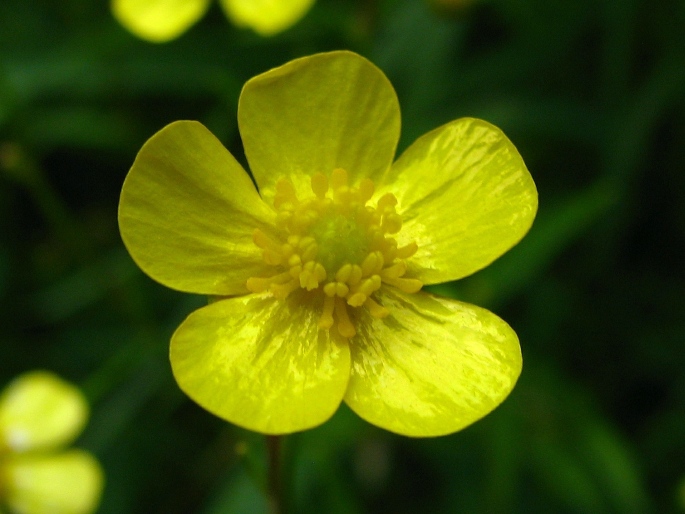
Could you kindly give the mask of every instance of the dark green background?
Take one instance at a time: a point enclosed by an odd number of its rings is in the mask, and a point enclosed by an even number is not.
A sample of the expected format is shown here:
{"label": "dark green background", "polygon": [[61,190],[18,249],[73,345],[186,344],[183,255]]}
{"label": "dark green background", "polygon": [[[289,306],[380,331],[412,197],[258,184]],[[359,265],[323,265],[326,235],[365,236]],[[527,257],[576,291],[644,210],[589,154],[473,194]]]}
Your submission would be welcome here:
{"label": "dark green background", "polygon": [[404,116],[401,150],[421,134],[459,116],[477,116],[499,125],[519,148],[538,186],[541,206],[535,225],[523,242],[489,268],[457,283],[440,287],[439,291],[489,308],[508,321],[520,335],[524,358],[524,373],[510,398],[487,418],[453,436],[424,440],[401,438],[364,423],[344,407],[323,427],[291,437],[287,444],[291,513],[673,513],[685,511],[685,492],[677,495],[685,475],[685,67],[685,2],[678,0],[492,0],[446,14],[419,0],[361,1],[321,0],[295,28],[268,40],[230,26],[216,4],[205,18],[175,42],[158,46],[135,39],[113,21],[106,2],[79,0],[1,0],[0,15],[0,386],[22,371],[45,367],[82,386],[92,404],[92,420],[78,444],[96,453],[108,474],[101,513],[257,513],[265,511],[260,489],[264,473],[262,437],[224,423],[188,401],[173,382],[167,357],[169,336],[183,318],[206,300],[166,289],[144,276],[129,258],[118,236],[116,212],[120,186],[141,144],[162,126],[177,119],[200,119],[242,160],[235,108],[244,81],[287,60],[320,51],[347,48],[363,54],[383,69],[397,89]]}

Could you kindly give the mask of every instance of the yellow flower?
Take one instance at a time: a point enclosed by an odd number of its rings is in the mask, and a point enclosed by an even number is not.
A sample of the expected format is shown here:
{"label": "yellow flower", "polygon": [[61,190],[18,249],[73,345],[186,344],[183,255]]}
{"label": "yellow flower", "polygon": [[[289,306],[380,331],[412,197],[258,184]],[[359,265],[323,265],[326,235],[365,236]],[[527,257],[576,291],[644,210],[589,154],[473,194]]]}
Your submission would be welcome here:
{"label": "yellow flower", "polygon": [[[208,10],[211,0],[112,0],[111,5],[113,14],[125,28],[140,38],[155,42],[164,42],[177,38],[201,18]],[[220,4],[230,20],[239,27],[249,27],[262,36],[271,36],[292,26],[305,15],[313,4],[315,0],[220,0]]]}
{"label": "yellow flower", "polygon": [[507,324],[486,309],[419,291],[422,285],[452,281],[481,269],[518,242],[529,229],[538,207],[534,183],[514,145],[496,127],[478,119],[455,120],[421,137],[393,164],[400,128],[400,109],[392,85],[378,68],[355,53],[340,51],[300,58],[249,80],[242,90],[237,117],[247,159],[258,190],[240,164],[203,125],[188,120],[172,123],[153,136],[141,149],[122,187],[118,220],[124,242],[136,263],[152,278],[171,288],[220,298],[191,314],[173,334],[169,357],[179,386],[205,409],[235,424],[263,433],[278,434],[307,429],[328,420],[343,400],[363,419],[391,431],[412,436],[434,436],[458,431],[491,411],[510,393],[521,371],[521,355],[517,336]]}
{"label": "yellow flower", "polygon": [[86,514],[94,511],[98,505],[103,483],[102,471],[96,459],[85,451],[74,449],[66,450],[60,449],[71,443],[82,430],[88,416],[88,408],[85,399],[77,388],[49,372],[35,371],[20,376],[8,385],[0,396],[0,505],[5,504],[13,512],[28,514]]}

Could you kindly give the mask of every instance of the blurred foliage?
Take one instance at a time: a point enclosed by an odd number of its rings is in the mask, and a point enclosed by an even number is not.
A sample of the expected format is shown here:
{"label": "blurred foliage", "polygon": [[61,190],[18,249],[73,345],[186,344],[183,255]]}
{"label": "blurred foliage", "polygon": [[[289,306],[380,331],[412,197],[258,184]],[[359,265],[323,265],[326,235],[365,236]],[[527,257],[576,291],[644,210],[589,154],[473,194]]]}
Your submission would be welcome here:
{"label": "blurred foliage", "polygon": [[268,40],[228,25],[217,5],[182,38],[164,45],[147,44],[126,33],[113,19],[105,2],[86,0],[2,0],[0,10],[0,385],[27,369],[47,368],[82,386],[92,405],[92,420],[78,444],[99,456],[108,477],[100,513],[263,513],[264,447],[262,437],[223,423],[188,401],[173,382],[167,358],[169,336],[186,314],[206,300],[167,290],[144,277],[129,258],[118,237],[116,211],[120,185],[141,144],[166,123],[179,119],[200,119],[242,160],[235,114],[240,87],[248,78],[297,56],[346,47],[365,55],[383,69],[397,89],[403,111],[402,149],[424,132],[459,116],[477,116],[499,125],[517,145],[538,184],[541,206],[535,226],[522,243],[486,270],[457,283],[441,286],[441,292],[494,309],[519,332],[525,369],[513,395],[491,415],[460,433],[437,439],[417,440],[398,437],[366,424],[343,406],[329,423],[288,439],[286,449],[290,507],[296,513],[675,513],[684,511],[685,441],[685,301],[685,4],[680,0],[653,2],[633,0],[487,0],[465,3],[410,0],[320,0],[296,27]]}

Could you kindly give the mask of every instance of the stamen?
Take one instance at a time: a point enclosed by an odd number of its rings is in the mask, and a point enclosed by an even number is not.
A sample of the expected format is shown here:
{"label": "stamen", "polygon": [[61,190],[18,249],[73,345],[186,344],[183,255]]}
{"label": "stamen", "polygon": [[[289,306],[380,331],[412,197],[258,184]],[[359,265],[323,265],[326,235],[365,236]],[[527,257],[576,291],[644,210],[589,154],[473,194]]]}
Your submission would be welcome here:
{"label": "stamen", "polygon": [[252,277],[247,280],[246,286],[249,291],[253,293],[260,293],[266,291],[269,287],[271,282],[269,278]]}
{"label": "stamen", "polygon": [[422,282],[416,279],[396,278],[385,278],[384,281],[406,293],[416,293],[422,288],[423,284]]}
{"label": "stamen", "polygon": [[300,287],[299,282],[294,279],[284,284],[272,284],[269,290],[276,298],[281,299],[285,299],[288,295],[299,287]]}
{"label": "stamen", "polygon": [[364,205],[370,200],[373,195],[375,188],[373,181],[365,177],[360,183],[359,188],[359,200],[362,205]]}
{"label": "stamen", "polygon": [[394,278],[398,278],[402,276],[406,273],[407,269],[407,265],[405,261],[401,261],[391,266],[386,268],[381,271],[381,277],[384,279]]}
{"label": "stamen", "polygon": [[315,173],[311,178],[311,187],[316,196],[321,199],[325,199],[329,186],[327,177],[321,173]]}
{"label": "stamen", "polygon": [[326,329],[330,329],[334,323],[333,314],[334,309],[335,305],[335,297],[331,296],[325,296],[324,299],[323,309],[318,325],[321,328]]}
{"label": "stamen", "polygon": [[253,231],[253,241],[255,245],[262,249],[269,249],[278,252],[280,249],[280,245],[268,236],[261,230],[258,228]]}
{"label": "stamen", "polygon": [[379,199],[377,204],[377,208],[382,211],[389,207],[395,207],[397,204],[397,200],[395,196],[391,193],[386,193]]}
{"label": "stamen", "polygon": [[376,251],[369,254],[364,260],[361,266],[362,276],[367,276],[378,273],[383,267],[384,261],[383,256],[380,251]]}
{"label": "stamen", "polygon": [[402,259],[406,259],[412,256],[416,253],[418,249],[418,245],[414,241],[402,247],[397,248],[396,258]]}
{"label": "stamen", "polygon": [[401,217],[396,213],[392,212],[383,216],[382,228],[386,233],[393,234],[397,233],[401,229],[402,225]]}
{"label": "stamen", "polygon": [[351,276],[352,272],[352,265],[350,264],[345,264],[340,268],[336,274],[336,280],[340,282],[347,282]]}
{"label": "stamen", "polygon": [[402,229],[402,220],[396,209],[397,199],[391,192],[381,196],[374,205],[368,205],[376,191],[373,182],[366,177],[354,185],[349,185],[349,176],[346,170],[338,167],[328,176],[315,172],[311,177],[312,195],[300,201],[291,182],[282,179],[276,183],[274,201],[276,212],[276,229],[282,232],[275,237],[257,228],[253,233],[253,242],[261,249],[264,263],[277,267],[279,272],[270,277],[250,277],[245,285],[253,293],[270,292],[275,298],[283,299],[299,288],[310,294],[319,294],[324,297],[318,327],[327,330],[337,323],[337,329],[344,338],[352,338],[356,333],[348,308],[366,308],[373,318],[387,317],[391,312],[372,297],[384,284],[395,287],[406,293],[417,292],[423,285],[420,280],[404,277],[408,267],[405,261],[416,253],[419,247],[412,241],[399,248],[393,235]]}
{"label": "stamen", "polygon": [[337,168],[332,172],[330,180],[330,187],[335,190],[338,190],[346,186],[348,181],[348,176],[347,171],[341,168]]}
{"label": "stamen", "polygon": [[369,311],[372,316],[376,318],[383,318],[389,315],[390,311],[386,308],[375,301],[369,297],[364,304],[364,305]]}
{"label": "stamen", "polygon": [[286,203],[297,204],[298,201],[295,189],[291,182],[285,179],[279,179],[276,184],[276,190],[274,198],[274,206],[277,210]]}
{"label": "stamen", "polygon": [[351,322],[348,314],[346,305],[345,301],[341,298],[337,298],[335,302],[335,312],[337,317],[338,323],[338,330],[340,334],[344,337],[348,338],[352,338],[356,334],[356,330]]}

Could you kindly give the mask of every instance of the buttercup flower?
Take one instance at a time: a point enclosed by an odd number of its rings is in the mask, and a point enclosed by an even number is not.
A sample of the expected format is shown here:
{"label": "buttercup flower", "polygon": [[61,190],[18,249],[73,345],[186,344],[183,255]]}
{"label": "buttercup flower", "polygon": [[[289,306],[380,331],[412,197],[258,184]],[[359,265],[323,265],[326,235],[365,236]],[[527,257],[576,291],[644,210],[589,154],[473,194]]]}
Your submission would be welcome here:
{"label": "buttercup flower", "polygon": [[[209,8],[212,0],[112,0],[111,6],[114,15],[125,28],[140,38],[155,42],[164,42],[174,39],[182,34],[201,18]],[[262,36],[271,36],[292,26],[304,16],[313,4],[315,0],[220,0],[220,4],[230,20],[239,27],[249,27]]]}
{"label": "buttercup flower", "polygon": [[62,448],[72,442],[81,431],[88,417],[88,407],[80,391],[53,374],[41,371],[23,374],[9,384],[0,396],[0,505],[5,505],[13,512],[25,514],[85,514],[93,512],[98,505],[103,483],[102,471],[94,457],[82,450]]}
{"label": "buttercup flower", "polygon": [[361,56],[341,50],[298,59],[249,80],[244,87],[239,100],[238,121],[246,156],[257,188],[243,168],[202,124],[190,121],[174,122],[153,136],[141,149],[124,183],[119,206],[119,223],[123,240],[134,260],[150,277],[173,289],[218,297],[213,302],[191,314],[173,334],[169,357],[179,386],[205,409],[237,425],[273,435],[308,429],[327,420],[344,400],[358,415],[376,425],[401,434],[423,436],[447,434],[463,428],[493,410],[511,392],[522,367],[517,335],[504,321],[485,309],[420,291],[423,285],[452,281],[478,271],[519,241],[529,229],[537,209],[536,188],[518,152],[498,128],[478,119],[455,120],[421,137],[393,164],[400,128],[400,110],[394,90],[381,71]]}

